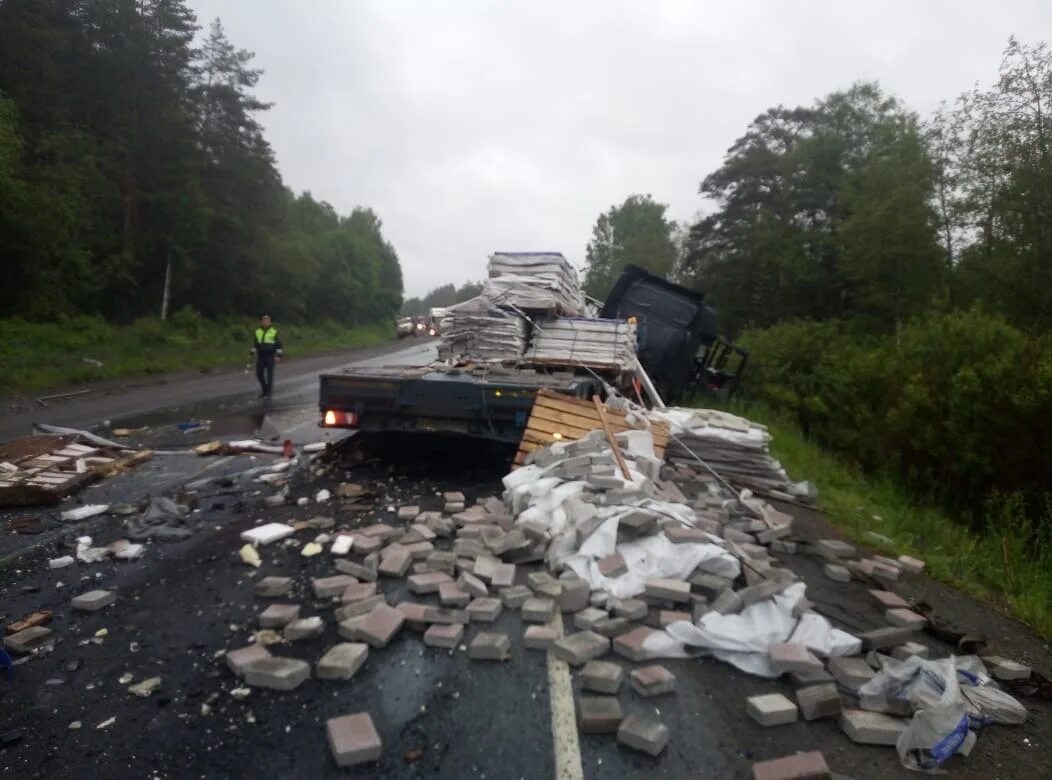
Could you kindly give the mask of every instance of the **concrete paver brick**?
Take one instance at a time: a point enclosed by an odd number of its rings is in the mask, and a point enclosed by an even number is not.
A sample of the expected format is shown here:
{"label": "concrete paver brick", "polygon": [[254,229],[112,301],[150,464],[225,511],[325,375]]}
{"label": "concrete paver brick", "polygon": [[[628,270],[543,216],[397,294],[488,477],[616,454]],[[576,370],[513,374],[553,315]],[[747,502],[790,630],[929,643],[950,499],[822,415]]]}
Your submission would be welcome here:
{"label": "concrete paver brick", "polygon": [[891,625],[919,630],[923,629],[927,624],[927,619],[921,615],[909,609],[898,608],[888,609],[885,613],[885,618]]}
{"label": "concrete paver brick", "polygon": [[502,611],[503,605],[500,599],[496,598],[482,597],[484,598],[477,598],[470,602],[466,608],[468,614],[471,621],[476,622],[493,622],[498,618]]}
{"label": "concrete paver brick", "polygon": [[514,585],[512,586],[503,588],[499,591],[499,595],[505,607],[511,609],[517,609],[522,607],[525,602],[533,596],[532,590],[528,587],[524,585]]}
{"label": "concrete paver brick", "polygon": [[552,581],[541,585],[533,590],[536,595],[556,600],[560,600],[562,593],[562,584],[558,581]]}
{"label": "concrete paver brick", "polygon": [[579,720],[581,731],[585,733],[617,733],[624,718],[619,701],[616,696],[582,696],[579,700]]}
{"label": "concrete paver brick", "polygon": [[582,690],[608,694],[616,694],[622,685],[625,675],[625,669],[618,663],[595,660],[591,660],[585,665],[581,673],[581,682]]}
{"label": "concrete paver brick", "polygon": [[855,656],[850,657],[833,657],[828,660],[828,671],[846,689],[856,691],[863,685],[874,677],[874,672],[862,658]]}
{"label": "concrete paver brick", "polygon": [[670,579],[654,579],[646,581],[644,595],[677,603],[690,603],[691,586],[688,582]]}
{"label": "concrete paver brick", "polygon": [[830,780],[832,776],[827,763],[822,753],[818,751],[811,751],[759,762],[753,764],[753,780]]}
{"label": "concrete paver brick", "polygon": [[493,587],[498,588],[509,587],[514,585],[517,567],[511,563],[499,563],[493,570],[490,580]]}
{"label": "concrete paver brick", "polygon": [[352,678],[368,658],[368,644],[346,642],[337,644],[327,651],[317,663],[315,673],[319,679],[336,679],[347,680]]}
{"label": "concrete paver brick", "polygon": [[743,604],[741,597],[737,592],[728,587],[712,602],[711,609],[720,614],[736,614],[742,610]]}
{"label": "concrete paver brick", "polygon": [[692,622],[692,613],[680,611],[664,610],[658,611],[658,624],[661,628],[665,628],[672,623],[677,622],[685,621],[689,623]]}
{"label": "concrete paver brick", "polygon": [[524,636],[524,644],[527,649],[539,649],[548,650],[558,637],[558,633],[555,628],[549,625],[531,625],[526,630]]}
{"label": "concrete paver brick", "polygon": [[400,546],[394,549],[389,546],[384,552],[379,565],[378,571],[380,575],[392,577],[403,577],[408,570],[413,558],[407,548]]}
{"label": "concrete paver brick", "polygon": [[472,597],[453,581],[440,583],[438,592],[440,602],[443,606],[460,608],[467,606]]}
{"label": "concrete paver brick", "polygon": [[998,656],[987,656],[982,659],[989,669],[991,676],[998,680],[1007,681],[1023,679],[1029,679],[1032,673],[1031,668],[1015,661]]}
{"label": "concrete paver brick", "polygon": [[643,646],[647,638],[654,634],[656,630],[643,626],[641,626],[631,631],[613,638],[612,647],[615,653],[635,662],[644,660],[644,653]]}
{"label": "concrete paver brick", "polygon": [[827,563],[823,569],[825,576],[833,581],[846,583],[851,581],[851,573],[846,567],[832,563]]}
{"label": "concrete paver brick", "polygon": [[292,584],[292,578],[288,577],[283,577],[269,576],[263,578],[254,585],[254,592],[256,596],[264,598],[271,598],[282,597],[288,594]]}
{"label": "concrete paver brick", "polygon": [[751,718],[761,725],[767,727],[788,724],[796,721],[798,716],[798,710],[795,704],[783,695],[778,693],[749,697],[746,702],[747,706],[747,712]]}
{"label": "concrete paver brick", "polygon": [[271,653],[264,646],[257,644],[253,644],[245,647],[230,651],[225,654],[225,659],[228,666],[236,675],[242,676],[246,666],[258,660],[272,657]]}
{"label": "concrete paver brick", "polygon": [[337,596],[344,592],[348,587],[357,583],[356,578],[346,574],[342,574],[329,577],[319,578],[312,579],[312,587],[315,597],[321,599]]}
{"label": "concrete paver brick", "polygon": [[522,605],[522,621],[530,623],[547,623],[554,617],[556,608],[555,600],[530,596]]}
{"label": "concrete paver brick", "polygon": [[364,583],[356,583],[348,586],[341,594],[341,601],[344,605],[363,601],[375,597],[378,592],[378,587],[376,582],[366,582]]}
{"label": "concrete paver brick", "polygon": [[539,587],[545,584],[551,583],[555,581],[551,574],[546,571],[539,571],[535,572],[532,572],[527,575],[527,582],[528,586],[535,590]]}
{"label": "concrete paver brick", "polygon": [[489,595],[488,587],[478,578],[473,573],[463,571],[457,581],[458,586],[473,597],[485,597]]}
{"label": "concrete paver brick", "polygon": [[559,580],[561,591],[558,599],[561,612],[577,612],[589,606],[591,590],[589,582],[582,578],[574,577]]}
{"label": "concrete paver brick", "polygon": [[321,636],[324,631],[324,623],[321,617],[313,616],[314,617],[301,618],[291,622],[284,627],[283,635],[286,640],[291,641],[301,641],[315,639]]}
{"label": "concrete paver brick", "polygon": [[632,749],[654,756],[659,755],[667,745],[669,737],[668,728],[654,715],[630,714],[622,722],[617,733],[618,742]]}
{"label": "concrete paver brick", "polygon": [[571,665],[578,666],[603,655],[610,650],[611,640],[590,631],[581,631],[560,639],[553,643],[551,651],[555,656]]}
{"label": "concrete paver brick", "polygon": [[887,745],[895,746],[898,738],[907,726],[907,720],[890,716],[882,713],[862,710],[845,710],[840,714],[840,727],[852,741],[862,744]]}
{"label": "concrete paver brick", "polygon": [[296,604],[279,603],[275,603],[268,606],[259,616],[259,623],[262,628],[281,628],[299,618],[300,605]]}
{"label": "concrete paver brick", "polygon": [[79,611],[92,612],[96,612],[116,602],[116,594],[110,591],[102,590],[93,590],[74,597],[71,602],[72,608]]}
{"label": "concrete paver brick", "polygon": [[361,581],[370,582],[376,581],[378,573],[376,568],[371,568],[362,564],[347,560],[338,560],[334,562],[335,568],[341,572],[352,576]]}
{"label": "concrete paver brick", "polygon": [[405,619],[405,627],[412,630],[423,632],[429,627],[430,623],[428,619],[428,606],[420,603],[403,601],[393,607],[400,612]]}
{"label": "concrete paver brick", "polygon": [[443,572],[430,572],[422,574],[415,574],[408,577],[408,588],[411,593],[416,594],[428,594],[438,592],[441,584],[453,584],[452,578],[447,574]]}
{"label": "concrete paver brick", "polygon": [[483,660],[504,661],[510,659],[510,641],[507,634],[486,632],[479,632],[472,640],[468,647],[469,658],[476,660]]}
{"label": "concrete paver brick", "polygon": [[405,545],[404,546],[405,551],[409,554],[411,561],[425,561],[435,549],[433,543],[429,541],[420,541]]}
{"label": "concrete paver brick", "polygon": [[910,609],[911,605],[907,601],[897,594],[891,591],[876,589],[870,589],[869,593],[885,610],[890,609]]}
{"label": "concrete paver brick", "polygon": [[800,688],[794,693],[802,715],[808,721],[839,714],[842,708],[840,695],[834,683],[826,683]]}
{"label": "concrete paver brick", "polygon": [[612,578],[620,577],[628,571],[624,557],[619,553],[615,553],[599,559],[597,563],[600,574],[605,577]]}
{"label": "concrete paver brick", "polygon": [[915,575],[921,574],[925,568],[925,562],[919,559],[905,555],[900,555],[897,561],[902,570]]}
{"label": "concrete paver brick", "polygon": [[326,728],[329,745],[337,766],[342,767],[350,767],[378,760],[382,753],[382,742],[369,713],[357,713],[327,720]]}
{"label": "concrete paver brick", "polygon": [[911,640],[914,634],[914,629],[905,627],[890,626],[872,630],[858,635],[863,643],[863,648],[867,650],[874,649],[878,650],[899,645]]}
{"label": "concrete paver brick", "polygon": [[631,620],[640,620],[647,616],[648,609],[648,605],[643,601],[639,599],[624,599],[616,602],[613,607],[613,612],[616,617],[622,617]]}
{"label": "concrete paver brick", "polygon": [[727,589],[732,585],[732,581],[728,578],[706,572],[696,572],[689,579],[692,592],[700,595],[706,598],[710,601],[714,601]]}
{"label": "concrete paver brick", "polygon": [[621,617],[614,618],[606,618],[593,624],[589,630],[611,639],[631,631],[635,627],[631,620]]}
{"label": "concrete paver brick", "polygon": [[386,603],[386,596],[380,592],[375,595],[362,600],[345,604],[334,611],[335,618],[339,622],[343,621],[349,618],[366,615],[373,610],[377,605]]}
{"label": "concrete paver brick", "polygon": [[[385,648],[402,627],[405,621],[405,616],[401,611],[385,604],[379,604],[370,612],[366,615],[344,621],[340,625],[340,633],[346,638],[354,640],[362,640],[374,648]],[[345,632],[345,626],[351,630]]]}
{"label": "concrete paver brick", "polygon": [[632,670],[630,676],[631,686],[637,694],[648,697],[672,693],[676,691],[676,678],[668,669],[663,666],[655,664]]}
{"label": "concrete paver brick", "polygon": [[829,561],[833,561],[857,557],[857,549],[852,545],[839,539],[821,539],[814,544],[817,552]]}
{"label": "concrete paver brick", "polygon": [[310,677],[310,667],[307,662],[297,659],[273,656],[254,661],[243,667],[243,675],[245,683],[251,686],[283,691],[293,690]]}
{"label": "concrete paver brick", "polygon": [[447,649],[453,649],[457,647],[461,641],[464,635],[464,626],[459,624],[432,624],[424,634],[424,643],[430,646]]}
{"label": "concrete paver brick", "polygon": [[609,617],[609,614],[604,610],[594,607],[587,607],[576,613],[573,620],[574,627],[583,630],[590,630],[599,622]]}
{"label": "concrete paver brick", "polygon": [[831,683],[835,682],[834,678],[823,668],[819,668],[812,671],[791,673],[791,678],[794,688],[801,688],[824,683]]}
{"label": "concrete paver brick", "polygon": [[53,637],[53,631],[45,626],[38,625],[29,627],[6,636],[4,640],[5,647],[13,652],[20,654],[28,654],[50,643]]}
{"label": "concrete paver brick", "polygon": [[399,520],[408,521],[414,520],[420,515],[420,508],[417,506],[403,506],[398,509],[397,516]]}
{"label": "concrete paver brick", "polygon": [[804,645],[797,643],[779,643],[769,648],[769,659],[774,670],[780,674],[796,672],[805,672],[822,670],[824,665]]}

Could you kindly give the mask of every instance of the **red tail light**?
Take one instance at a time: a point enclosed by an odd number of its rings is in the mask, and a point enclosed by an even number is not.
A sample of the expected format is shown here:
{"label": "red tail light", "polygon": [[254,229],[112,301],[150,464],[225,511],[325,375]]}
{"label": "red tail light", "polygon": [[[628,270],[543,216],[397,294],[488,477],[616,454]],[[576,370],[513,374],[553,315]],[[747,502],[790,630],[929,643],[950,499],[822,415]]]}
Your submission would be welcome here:
{"label": "red tail light", "polygon": [[348,412],[333,410],[328,410],[324,413],[322,425],[325,427],[350,428],[358,427],[358,415],[353,412]]}

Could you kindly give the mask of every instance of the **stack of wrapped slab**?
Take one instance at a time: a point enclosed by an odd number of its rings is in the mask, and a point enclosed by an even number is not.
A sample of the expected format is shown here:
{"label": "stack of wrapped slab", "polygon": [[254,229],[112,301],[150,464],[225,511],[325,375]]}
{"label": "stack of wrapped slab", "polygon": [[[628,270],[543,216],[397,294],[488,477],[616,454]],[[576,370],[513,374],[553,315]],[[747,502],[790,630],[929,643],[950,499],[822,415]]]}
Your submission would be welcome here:
{"label": "stack of wrapped slab", "polygon": [[652,412],[653,416],[669,421],[673,435],[670,439],[667,454],[668,461],[676,465],[697,466],[691,451],[732,484],[752,489],[758,492],[800,499],[812,498],[813,488],[807,483],[793,483],[780,462],[770,455],[769,448],[771,437],[766,427],[738,416],[715,410],[701,409],[670,408],[662,412]]}
{"label": "stack of wrapped slab", "polygon": [[441,343],[438,351],[440,359],[470,358],[477,361],[500,361],[520,359],[525,351],[527,342],[527,323],[515,313],[502,310],[481,296],[449,308],[440,323]]}
{"label": "stack of wrapped slab", "polygon": [[538,323],[526,358],[540,362],[556,362],[562,364],[582,363],[589,366],[627,370],[633,368],[636,351],[636,336],[635,325],[624,321],[599,319],[567,318],[557,318]]}
{"label": "stack of wrapped slab", "polygon": [[489,278],[484,282],[482,295],[499,306],[506,306],[526,310],[554,311],[569,315],[578,315],[584,312],[584,302],[576,272],[561,253],[520,253],[498,252],[490,257],[488,268]]}

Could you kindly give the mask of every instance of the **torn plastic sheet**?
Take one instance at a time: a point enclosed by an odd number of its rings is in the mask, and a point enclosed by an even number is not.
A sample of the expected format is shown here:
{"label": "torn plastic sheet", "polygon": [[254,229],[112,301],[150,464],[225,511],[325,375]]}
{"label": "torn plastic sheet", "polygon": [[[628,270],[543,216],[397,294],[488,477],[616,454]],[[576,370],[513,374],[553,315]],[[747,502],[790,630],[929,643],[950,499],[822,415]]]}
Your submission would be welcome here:
{"label": "torn plastic sheet", "polygon": [[33,428],[43,433],[51,435],[74,435],[99,446],[108,447],[123,451],[131,451],[135,448],[130,448],[126,445],[122,444],[103,438],[84,430],[46,424],[40,423],[33,423]]}
{"label": "torn plastic sheet", "polygon": [[[769,663],[768,652],[773,645],[788,641],[794,634],[798,621],[792,614],[794,606],[803,598],[806,588],[805,583],[794,583],[779,594],[746,607],[740,614],[722,615],[713,611],[705,615],[695,625],[686,621],[673,622],[662,632],[657,632],[647,639],[643,647],[645,658],[688,657],[704,651],[748,673],[767,678],[779,676]],[[835,628],[821,615],[813,615],[799,638],[814,652],[830,656],[854,655],[861,651],[861,640]]]}

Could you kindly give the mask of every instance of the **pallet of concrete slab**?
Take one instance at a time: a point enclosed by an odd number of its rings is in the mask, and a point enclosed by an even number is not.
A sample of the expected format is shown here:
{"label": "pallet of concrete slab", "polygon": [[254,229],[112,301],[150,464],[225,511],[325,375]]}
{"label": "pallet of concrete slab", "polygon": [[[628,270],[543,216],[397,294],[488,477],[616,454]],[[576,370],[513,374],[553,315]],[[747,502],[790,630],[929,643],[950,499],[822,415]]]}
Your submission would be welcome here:
{"label": "pallet of concrete slab", "polygon": [[489,258],[488,269],[489,278],[484,281],[482,295],[497,305],[531,311],[545,311],[568,315],[579,315],[584,312],[585,306],[576,272],[572,266],[560,252],[496,252]]}
{"label": "pallet of concrete slab", "polygon": [[27,437],[0,445],[0,506],[54,505],[99,479],[107,478],[151,458],[150,451],[129,452],[79,443],[76,436],[37,436]]}
{"label": "pallet of concrete slab", "polygon": [[564,317],[538,322],[525,357],[526,361],[543,365],[582,365],[598,369],[625,372],[633,369],[636,352],[636,338],[635,325],[620,320],[577,318]]}
{"label": "pallet of concrete slab", "polygon": [[[538,448],[547,446],[556,441],[568,441],[582,438],[594,430],[602,428],[602,422],[593,401],[575,398],[546,388],[538,391],[533,407],[514,462],[515,467],[521,466],[529,453]],[[669,426],[663,420],[652,423],[651,430],[657,455],[663,459],[668,444]],[[613,433],[637,429],[626,421],[625,413],[607,408],[606,413],[608,423]]]}

